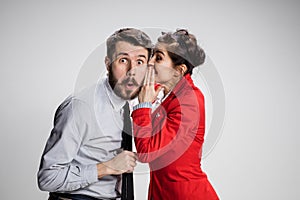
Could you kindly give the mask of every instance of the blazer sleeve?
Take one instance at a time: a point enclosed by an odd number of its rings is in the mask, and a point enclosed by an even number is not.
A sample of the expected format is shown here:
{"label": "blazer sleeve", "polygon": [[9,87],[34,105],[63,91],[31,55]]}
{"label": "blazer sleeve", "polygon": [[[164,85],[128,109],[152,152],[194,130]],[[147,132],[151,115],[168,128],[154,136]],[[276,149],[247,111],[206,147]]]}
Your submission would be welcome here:
{"label": "blazer sleeve", "polygon": [[181,97],[172,99],[171,103],[165,107],[165,117],[161,117],[161,119],[156,119],[157,116],[151,116],[151,109],[147,108],[141,108],[132,112],[134,136],[135,142],[138,155],[141,162],[150,162],[168,153],[172,158],[174,160],[184,153],[185,151],[195,139],[195,137],[203,139],[205,127],[204,126],[205,122],[204,118],[205,114],[204,109],[204,98],[198,98],[193,94],[189,94]]}

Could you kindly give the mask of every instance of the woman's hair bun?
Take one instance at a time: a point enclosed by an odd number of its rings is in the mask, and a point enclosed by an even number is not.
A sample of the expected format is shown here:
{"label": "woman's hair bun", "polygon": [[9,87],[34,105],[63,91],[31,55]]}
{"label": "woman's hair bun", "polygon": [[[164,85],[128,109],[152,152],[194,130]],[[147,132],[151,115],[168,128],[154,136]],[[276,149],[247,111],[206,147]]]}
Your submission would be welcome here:
{"label": "woman's hair bun", "polygon": [[187,51],[189,60],[190,58],[189,62],[195,67],[200,65],[204,63],[205,59],[205,53],[203,49],[197,44],[197,40],[195,36],[192,34],[188,33],[188,31],[186,31],[187,33],[182,37],[186,37],[188,39],[185,41],[188,52]]}
{"label": "woman's hair bun", "polygon": [[168,45],[167,49],[172,60],[175,65],[183,64],[183,63],[187,65],[188,69],[188,73],[192,74],[193,68],[200,65],[204,63],[206,55],[205,54],[204,50],[197,44],[197,40],[195,36],[194,35],[189,33],[186,29],[178,29],[174,32],[167,32],[169,33],[162,32],[162,36],[158,37],[158,42],[164,43]]}

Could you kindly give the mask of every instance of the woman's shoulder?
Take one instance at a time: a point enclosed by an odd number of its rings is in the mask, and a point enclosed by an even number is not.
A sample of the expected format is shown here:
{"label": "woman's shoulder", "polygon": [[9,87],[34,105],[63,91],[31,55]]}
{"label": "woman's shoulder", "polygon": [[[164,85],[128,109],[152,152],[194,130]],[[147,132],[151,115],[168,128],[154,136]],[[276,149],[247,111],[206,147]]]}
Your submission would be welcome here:
{"label": "woman's shoulder", "polygon": [[194,84],[192,80],[187,79],[180,90],[179,89],[176,95],[179,98],[181,98],[191,102],[202,100],[204,99],[204,96],[200,89],[196,86]]}

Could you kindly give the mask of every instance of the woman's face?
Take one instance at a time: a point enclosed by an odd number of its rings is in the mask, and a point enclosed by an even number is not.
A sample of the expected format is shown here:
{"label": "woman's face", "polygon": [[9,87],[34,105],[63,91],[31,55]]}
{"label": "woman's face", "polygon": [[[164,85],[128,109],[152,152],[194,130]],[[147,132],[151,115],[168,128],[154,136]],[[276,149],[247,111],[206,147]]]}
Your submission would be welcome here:
{"label": "woman's face", "polygon": [[176,70],[174,69],[174,65],[166,49],[164,44],[159,44],[155,46],[153,57],[150,59],[149,64],[150,65],[154,66],[155,74],[155,82],[160,84],[162,85],[169,86],[173,85],[176,77]]}

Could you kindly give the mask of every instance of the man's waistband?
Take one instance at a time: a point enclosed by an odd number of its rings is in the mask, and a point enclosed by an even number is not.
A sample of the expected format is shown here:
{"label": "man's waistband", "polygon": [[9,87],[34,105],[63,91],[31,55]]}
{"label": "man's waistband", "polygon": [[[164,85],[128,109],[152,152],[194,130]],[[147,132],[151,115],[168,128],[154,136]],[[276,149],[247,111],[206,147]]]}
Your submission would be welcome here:
{"label": "man's waistband", "polygon": [[[108,200],[106,199],[100,199],[93,197],[85,195],[79,194],[62,193],[51,193],[53,192],[49,193],[50,196],[48,200]],[[111,200],[117,200],[115,199],[108,199]]]}

